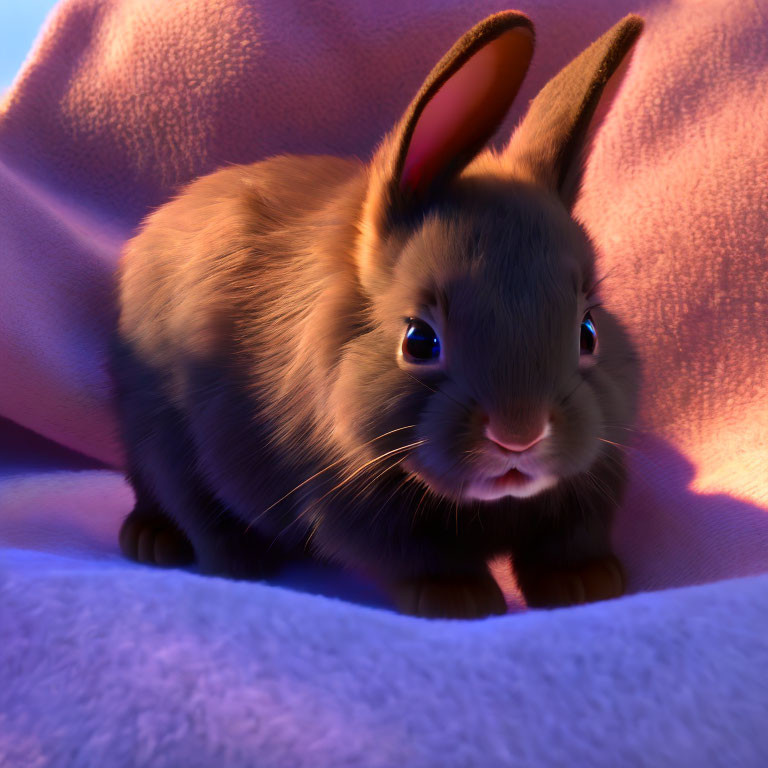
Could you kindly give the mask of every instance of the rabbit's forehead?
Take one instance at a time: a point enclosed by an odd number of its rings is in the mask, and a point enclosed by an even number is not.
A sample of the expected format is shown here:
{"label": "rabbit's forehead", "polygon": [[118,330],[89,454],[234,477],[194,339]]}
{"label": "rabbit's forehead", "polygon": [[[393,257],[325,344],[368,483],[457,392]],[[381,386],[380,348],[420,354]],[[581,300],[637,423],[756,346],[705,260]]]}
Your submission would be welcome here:
{"label": "rabbit's forehead", "polygon": [[564,304],[575,302],[584,281],[589,278],[590,253],[577,227],[565,216],[549,215],[549,211],[534,207],[524,215],[512,206],[497,205],[459,213],[449,209],[434,213],[426,219],[404,249],[398,272],[399,281],[420,294],[440,294],[449,304],[468,309],[483,305],[483,300],[501,299],[504,303],[525,306],[542,302]]}

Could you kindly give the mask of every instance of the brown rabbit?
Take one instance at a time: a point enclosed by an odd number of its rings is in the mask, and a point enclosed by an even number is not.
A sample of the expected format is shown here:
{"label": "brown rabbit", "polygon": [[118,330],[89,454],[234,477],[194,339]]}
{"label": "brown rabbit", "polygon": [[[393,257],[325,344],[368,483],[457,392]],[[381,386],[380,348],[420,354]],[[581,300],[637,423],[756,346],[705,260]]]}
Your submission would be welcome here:
{"label": "brown rabbit", "polygon": [[588,128],[602,91],[643,28],[641,19],[629,15],[581,54],[542,90],[502,153],[483,148],[505,115],[522,82],[533,51],[533,24],[522,14],[503,11],[474,26],[440,61],[369,165],[330,157],[281,156],[250,165],[227,167],[188,185],[176,198],[150,215],[125,249],[119,272],[120,319],[113,346],[112,366],[136,504],[119,534],[123,553],[143,562],[171,565],[197,559],[201,571],[240,577],[262,577],[288,556],[301,553],[366,570],[386,586],[401,611],[427,616],[468,617],[505,612],[505,600],[486,565],[490,557],[508,553],[529,605],[558,605],[618,596],[624,589],[623,571],[610,546],[611,520],[624,488],[623,430],[633,417],[638,370],[626,333],[597,300],[593,246],[569,213],[579,182]]}

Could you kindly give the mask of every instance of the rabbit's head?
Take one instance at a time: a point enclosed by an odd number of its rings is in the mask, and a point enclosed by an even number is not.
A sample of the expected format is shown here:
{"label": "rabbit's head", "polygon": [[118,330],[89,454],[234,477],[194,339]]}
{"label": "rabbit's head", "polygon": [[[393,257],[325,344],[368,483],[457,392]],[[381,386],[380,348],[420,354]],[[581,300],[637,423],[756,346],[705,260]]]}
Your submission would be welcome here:
{"label": "rabbit's head", "polygon": [[642,30],[642,20],[631,15],[614,26],[559,73],[539,94],[502,152],[483,148],[503,119],[523,80],[533,51],[533,28],[523,15],[507,11],[486,19],[463,36],[434,69],[397,126],[384,140],[371,164],[356,259],[360,282],[368,302],[366,332],[354,337],[341,357],[331,398],[337,439],[347,448],[390,458],[444,497],[460,500],[532,496],[588,469],[605,446],[620,439],[633,411],[637,377],[632,350],[619,324],[600,303],[593,245],[571,213],[596,108],[604,89]]}

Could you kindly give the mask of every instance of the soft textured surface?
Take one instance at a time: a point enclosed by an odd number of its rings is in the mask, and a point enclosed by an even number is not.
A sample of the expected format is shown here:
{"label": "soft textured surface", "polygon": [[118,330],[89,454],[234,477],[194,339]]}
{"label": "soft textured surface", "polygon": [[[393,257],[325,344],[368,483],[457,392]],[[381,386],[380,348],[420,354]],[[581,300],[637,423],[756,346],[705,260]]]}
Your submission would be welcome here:
{"label": "soft textured surface", "polygon": [[765,731],[765,681],[744,672],[768,669],[768,647],[762,634],[748,631],[764,624],[768,606],[768,579],[762,577],[638,596],[612,604],[472,622],[421,621],[272,587],[239,584],[180,573],[165,574],[120,563],[92,563],[47,555],[8,552],[3,567],[3,617],[12,616],[15,632],[3,651],[0,673],[12,683],[1,690],[0,752],[10,765],[201,767],[226,766],[440,768],[459,766],[686,766],[762,766],[768,759]]}
{"label": "soft textured surface", "polygon": [[[633,483],[615,535],[633,591],[686,586],[565,612],[516,614],[475,624],[427,622],[272,586],[234,583],[132,566],[116,558],[116,530],[132,495],[115,470],[122,459],[109,402],[104,345],[113,316],[112,271],[121,244],[149,209],[163,202],[180,183],[227,162],[250,162],[281,151],[368,155],[441,55],[470,25],[500,7],[485,0],[369,3],[234,0],[161,3],[150,0],[63,0],[0,108],[0,417],[0,627],[0,766],[181,765],[765,765],[767,760],[768,576],[728,580],[768,572],[768,72],[768,8],[763,1],[631,2],[614,0],[520,3],[538,28],[535,60],[499,142],[546,79],[626,12],[640,12],[648,22],[620,91],[597,137],[577,211],[600,247],[606,299],[628,325],[643,357],[644,381],[639,430],[628,435]],[[376,605],[381,599],[364,583],[311,572],[286,576],[282,583]]]}

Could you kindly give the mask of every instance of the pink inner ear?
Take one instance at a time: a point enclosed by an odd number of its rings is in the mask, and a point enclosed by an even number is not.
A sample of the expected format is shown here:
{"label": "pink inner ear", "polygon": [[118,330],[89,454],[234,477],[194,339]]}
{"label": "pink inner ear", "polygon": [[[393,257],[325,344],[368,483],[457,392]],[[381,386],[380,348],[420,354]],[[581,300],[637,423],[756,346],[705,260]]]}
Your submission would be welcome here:
{"label": "pink inner ear", "polygon": [[400,185],[402,190],[410,190],[419,194],[425,193],[437,175],[449,166],[452,160],[468,148],[474,148],[477,143],[488,139],[503,119],[521,85],[533,52],[533,36],[527,28],[521,27],[504,33],[481,49],[448,79],[423,109],[413,132],[402,170]]}

